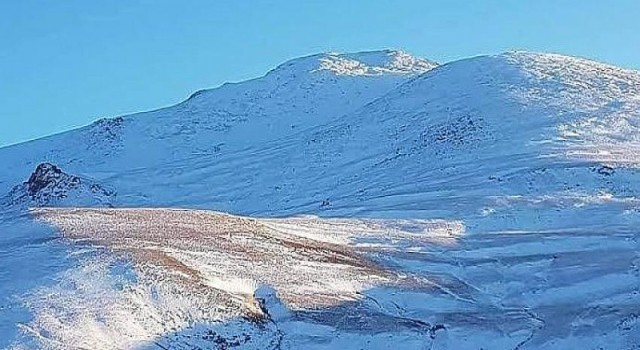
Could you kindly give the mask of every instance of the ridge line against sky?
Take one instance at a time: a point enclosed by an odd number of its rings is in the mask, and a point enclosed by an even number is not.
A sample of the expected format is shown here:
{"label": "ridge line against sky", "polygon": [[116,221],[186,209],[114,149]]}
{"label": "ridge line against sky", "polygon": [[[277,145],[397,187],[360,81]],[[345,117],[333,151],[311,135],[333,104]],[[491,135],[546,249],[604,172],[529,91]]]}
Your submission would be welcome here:
{"label": "ridge line against sky", "polygon": [[35,0],[13,0],[0,3],[0,147],[45,136],[88,124],[101,117],[123,115],[172,105],[183,100],[195,91],[258,77],[286,60],[320,52],[354,52],[389,48],[402,50],[416,56],[442,63],[484,54],[493,54],[516,49],[578,56],[626,68],[640,69],[640,25],[635,17],[640,11],[640,0],[620,0],[611,3],[592,0],[487,1],[373,1],[355,0],[347,2],[332,0],[314,2],[272,1],[245,1],[241,2],[193,0],[188,2],[161,0],[145,0],[89,2],[81,0],[46,2]]}

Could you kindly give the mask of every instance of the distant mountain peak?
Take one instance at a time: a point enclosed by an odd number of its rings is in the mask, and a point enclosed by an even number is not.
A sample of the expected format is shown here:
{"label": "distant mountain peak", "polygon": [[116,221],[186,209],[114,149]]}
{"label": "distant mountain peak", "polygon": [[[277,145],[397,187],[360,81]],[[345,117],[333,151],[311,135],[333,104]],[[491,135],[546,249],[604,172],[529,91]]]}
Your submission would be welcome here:
{"label": "distant mountain peak", "polygon": [[338,53],[334,52],[318,54],[294,59],[286,62],[269,73],[273,73],[287,71],[292,71],[309,73],[320,72],[328,72],[340,76],[370,76],[393,75],[414,75],[424,73],[438,66],[436,62],[413,56],[403,51],[386,49],[377,51],[367,51],[352,53]]}
{"label": "distant mountain peak", "polygon": [[350,54],[328,54],[320,59],[320,63],[319,70],[325,70],[333,72],[338,75],[358,75],[371,76],[389,74],[420,74],[435,68],[438,64],[432,61],[415,57],[402,51],[387,50],[377,51],[362,52]]}

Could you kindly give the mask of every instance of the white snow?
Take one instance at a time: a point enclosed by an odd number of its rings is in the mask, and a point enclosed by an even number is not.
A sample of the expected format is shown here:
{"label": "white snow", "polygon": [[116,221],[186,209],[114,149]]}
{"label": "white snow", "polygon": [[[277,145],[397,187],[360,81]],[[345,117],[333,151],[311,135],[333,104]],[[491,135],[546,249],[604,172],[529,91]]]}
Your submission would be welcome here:
{"label": "white snow", "polygon": [[[89,126],[38,140],[0,149],[0,196],[4,210],[0,215],[0,266],[13,266],[0,274],[0,334],[17,347],[36,339],[62,339],[93,348],[152,346],[155,338],[171,349],[188,336],[212,342],[240,342],[244,348],[359,348],[476,348],[480,343],[485,349],[632,348],[640,343],[637,228],[640,223],[640,73],[582,59],[553,54],[516,52],[474,57],[440,65],[393,50],[347,54],[320,54],[288,61],[260,78],[200,91],[178,105],[151,112],[101,120]],[[180,224],[174,231],[182,234],[212,227],[176,219],[146,222],[135,217],[118,223],[109,222],[107,211],[81,211],[57,216],[53,221],[62,226],[85,220],[77,237],[83,243],[90,231],[93,245],[110,247],[114,252],[80,251],[77,241],[56,241],[52,231],[33,222],[11,202],[11,195],[42,162],[51,162],[69,174],[118,193],[96,201],[88,187],[76,192],[53,185],[52,193],[71,194],[57,205],[72,206],[101,204],[124,208],[180,208],[213,210],[246,216],[248,227],[258,224],[270,234],[261,249],[273,253],[264,263],[223,247],[200,250],[180,245],[192,238],[180,235],[162,244],[162,228],[141,239],[136,232],[118,231],[129,226]],[[338,264],[328,266],[304,255],[306,250],[282,250],[282,242],[292,239],[354,251],[379,264],[397,282],[405,275],[408,284],[389,286],[389,276]],[[245,308],[260,311],[259,304],[247,304],[246,296],[265,285],[275,288],[290,314],[261,328],[243,318]],[[156,262],[157,269],[128,268],[137,279],[125,281],[123,290],[105,285],[119,277],[102,272],[116,256],[130,263],[142,258]],[[205,289],[216,295],[213,301],[190,297],[180,300],[175,285],[197,271]],[[257,242],[246,231],[240,235],[219,226],[220,242],[233,242],[233,248]],[[312,299],[331,301],[332,307],[318,311],[307,303]],[[227,309],[214,310],[220,295],[234,295]],[[122,320],[137,320],[128,336],[119,335]],[[24,271],[24,262],[31,254],[39,260],[32,271]],[[112,240],[111,232],[123,233],[115,246],[98,240]],[[124,248],[134,246],[145,254],[129,257]],[[204,305],[212,306],[209,313],[188,314]],[[157,262],[161,258],[179,265],[179,270]],[[58,311],[70,307],[71,323]],[[272,266],[284,266],[280,273],[268,274]],[[209,215],[186,210],[184,217]],[[16,323],[27,333],[16,335]],[[82,284],[96,278],[96,286]],[[237,263],[255,261],[250,267]]]}
{"label": "white snow", "polygon": [[414,57],[402,51],[388,51],[365,52],[354,54],[328,54],[321,58],[319,68],[315,71],[329,71],[338,75],[371,76],[390,74],[419,74],[424,73],[436,67],[437,63]]}

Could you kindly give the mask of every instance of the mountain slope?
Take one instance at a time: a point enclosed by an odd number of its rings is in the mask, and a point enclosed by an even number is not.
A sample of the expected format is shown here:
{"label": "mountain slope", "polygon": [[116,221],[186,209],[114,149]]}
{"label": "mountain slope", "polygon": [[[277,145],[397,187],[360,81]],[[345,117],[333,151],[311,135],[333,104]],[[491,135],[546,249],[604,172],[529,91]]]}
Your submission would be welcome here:
{"label": "mountain slope", "polygon": [[161,166],[165,162],[205,156],[215,156],[222,152],[231,152],[251,145],[255,146],[326,122],[331,119],[355,110],[419,74],[434,68],[437,64],[427,60],[415,58],[399,51],[386,50],[349,54],[321,54],[292,60],[281,65],[260,78],[233,84],[225,84],[215,89],[199,91],[180,104],[159,110],[121,117],[103,119],[83,128],[2,149],[0,155],[7,167],[0,177],[7,182],[0,183],[6,190],[41,162],[48,162],[59,165],[72,172],[101,176],[137,167]]}
{"label": "mountain slope", "polygon": [[[307,154],[315,157],[310,163],[323,170],[323,177],[335,183],[325,185],[326,192],[335,189],[335,207],[352,205],[354,196],[360,200],[364,209],[381,213],[391,210],[397,215],[409,210],[409,216],[443,215],[464,218],[494,210],[504,201],[546,201],[552,206],[578,206],[598,201],[600,196],[616,201],[623,201],[619,213],[637,204],[638,190],[637,154],[639,121],[640,74],[584,60],[555,55],[523,53],[509,53],[497,56],[479,57],[447,64],[411,81],[308,139]],[[322,136],[329,141],[316,142]]]}
{"label": "mountain slope", "polygon": [[[291,61],[254,80],[198,92],[181,104],[157,111],[101,120],[85,128],[0,150],[0,193],[18,193],[17,198],[32,199],[41,187],[54,194],[81,191],[69,201],[44,203],[51,205],[92,205],[107,204],[125,209],[41,209],[31,213],[55,226],[66,240],[19,215],[0,221],[0,266],[21,266],[35,250],[42,270],[63,271],[52,278],[14,269],[0,272],[0,295],[26,293],[19,304],[9,297],[0,298],[0,310],[26,334],[55,350],[67,341],[86,347],[186,348],[200,347],[289,348],[409,348],[457,349],[474,348],[542,349],[608,347],[619,350],[640,345],[638,225],[640,221],[639,129],[640,125],[640,73],[562,55],[516,52],[470,58],[439,66],[392,51],[339,55],[317,55]],[[74,187],[75,179],[117,191],[118,196],[94,196],[87,186]],[[45,181],[24,181],[42,161],[57,164],[37,168]],[[304,213],[341,219],[285,218]],[[250,217],[177,209],[214,209]],[[129,207],[166,207],[171,209],[133,209]],[[331,305],[320,308],[315,303],[330,300]],[[26,316],[15,310],[30,306]],[[1,321],[0,334],[8,332]]]}
{"label": "mountain slope", "polygon": [[550,228],[567,225],[556,212],[575,209],[588,222],[603,222],[591,212],[604,202],[613,206],[620,222],[634,222],[639,188],[637,174],[639,137],[640,73],[590,61],[558,55],[517,52],[471,58],[439,66],[391,50],[350,55],[317,55],[291,61],[256,80],[200,92],[175,107],[128,117],[97,121],[89,127],[37,141],[0,150],[12,171],[3,177],[7,186],[24,165],[50,158],[76,173],[87,173],[119,191],[118,206],[162,206],[207,208],[244,214],[279,215],[307,213],[428,218],[439,217],[484,221],[496,219],[495,225],[512,228],[534,208],[537,218],[526,217],[527,225]]}

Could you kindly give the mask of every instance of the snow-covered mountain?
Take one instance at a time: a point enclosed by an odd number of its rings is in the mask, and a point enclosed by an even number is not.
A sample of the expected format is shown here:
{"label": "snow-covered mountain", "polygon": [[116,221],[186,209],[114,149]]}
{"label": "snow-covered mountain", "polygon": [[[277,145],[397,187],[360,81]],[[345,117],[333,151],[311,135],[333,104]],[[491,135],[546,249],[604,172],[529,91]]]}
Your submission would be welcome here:
{"label": "snow-covered mountain", "polygon": [[[160,110],[131,116],[101,120],[87,127],[0,150],[5,167],[1,177],[5,192],[23,179],[38,164],[46,160],[77,174],[90,176],[120,192],[116,206],[159,206],[208,208],[242,214],[281,215],[309,213],[347,216],[440,217],[500,216],[505,207],[534,206],[541,202],[557,207],[583,207],[604,201],[618,203],[624,210],[637,196],[639,73],[586,60],[557,55],[516,52],[471,58],[439,66],[394,50],[342,55],[316,55],[289,61],[258,79],[198,92],[181,104]],[[555,218],[540,217],[542,227]]]}
{"label": "snow-covered mountain", "polygon": [[185,101],[173,107],[129,116],[101,119],[86,127],[3,149],[1,158],[8,166],[2,176],[3,180],[13,177],[14,183],[29,169],[44,161],[59,165],[73,172],[94,173],[102,177],[125,170],[164,166],[171,162],[215,156],[251,146],[257,146],[314,126],[325,124],[331,119],[356,110],[412,78],[437,66],[431,61],[415,58],[403,52],[388,50],[353,54],[321,54],[292,60],[279,66],[262,77],[241,83],[227,84],[214,89],[198,91]]}
{"label": "snow-covered mountain", "polygon": [[[288,346],[313,344],[298,327],[310,327],[327,345],[344,346],[338,339],[379,342],[380,349],[403,338],[418,349],[425,334],[431,347],[449,348],[435,335],[446,328],[451,349],[479,344],[501,348],[549,348],[591,345],[601,330],[621,341],[610,346],[615,349],[640,345],[638,250],[637,229],[640,219],[640,72],[562,55],[519,52],[469,58],[441,65],[394,50],[347,54],[319,54],[289,61],[259,78],[200,91],[176,106],[129,116],[102,119],[84,128],[0,149],[0,193],[12,198],[45,198],[31,194],[30,173],[56,174],[46,187],[54,194],[78,193],[76,206],[148,207],[206,209],[256,217],[282,217],[312,214],[327,217],[384,219],[380,222],[290,221],[286,219],[239,219],[241,229],[233,228],[229,232],[251,231],[261,239],[240,235],[232,245],[220,248],[218,240],[195,245],[183,239],[220,234],[218,225],[211,232],[183,218],[215,223],[207,214],[161,212],[162,222],[154,222],[154,212],[80,211],[45,212],[45,218],[74,239],[95,239],[111,249],[127,252],[137,264],[143,259],[221,288],[220,276],[240,278],[259,268],[238,271],[238,266],[257,264],[252,254],[230,267],[224,264],[254,250],[286,265],[295,278],[320,280],[335,298],[365,298],[343,314],[333,309],[326,312],[345,318],[353,310],[364,319],[375,316],[393,325],[420,322],[421,327],[396,327],[388,344],[377,338],[358,339],[364,328],[326,329],[336,325],[321,321],[323,332],[308,325],[313,316],[291,317],[269,329],[269,343],[291,331]],[[139,336],[167,332],[164,305],[153,326],[139,324]],[[136,289],[120,307],[129,310],[141,294],[157,307],[157,295]],[[388,290],[409,283],[398,276],[408,276],[421,292]],[[278,293],[289,291],[287,283],[257,277],[253,280],[279,286]],[[316,267],[331,271],[333,280],[316,277]],[[166,341],[174,345],[194,334],[188,332]],[[50,322],[39,325],[46,334],[53,330]],[[438,243],[420,241],[416,231]],[[241,342],[229,335],[220,342]],[[59,334],[83,337],[83,331]],[[122,216],[123,226],[109,221]],[[190,314],[187,323],[202,319]],[[193,300],[179,304],[188,310]],[[447,228],[442,236],[434,226]],[[352,257],[366,255],[365,263]],[[75,206],[67,197],[62,205]],[[615,326],[597,326],[605,320]],[[56,204],[38,199],[35,204]],[[231,232],[224,242],[234,241]],[[294,248],[304,245],[303,254]],[[303,289],[318,292],[307,284]]]}

